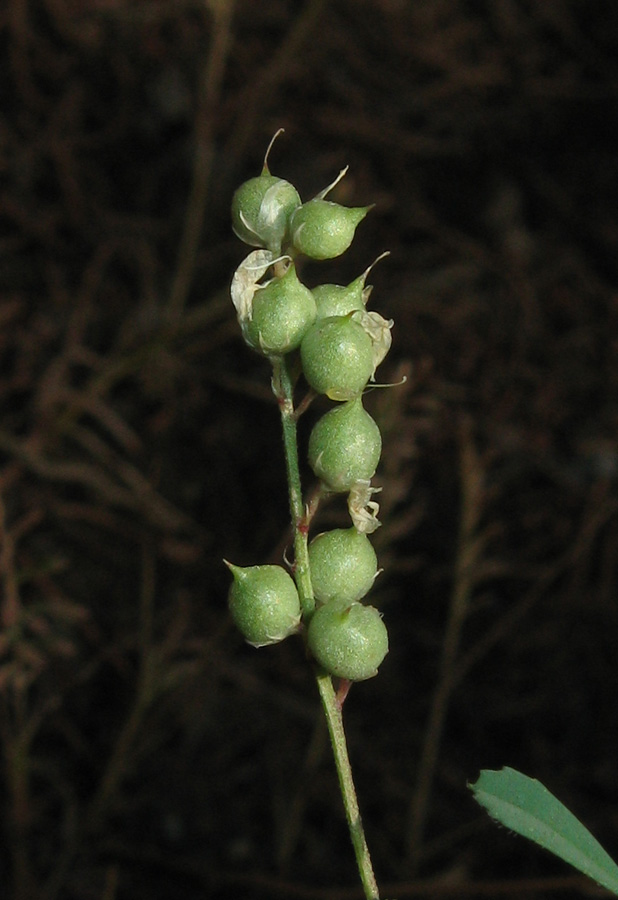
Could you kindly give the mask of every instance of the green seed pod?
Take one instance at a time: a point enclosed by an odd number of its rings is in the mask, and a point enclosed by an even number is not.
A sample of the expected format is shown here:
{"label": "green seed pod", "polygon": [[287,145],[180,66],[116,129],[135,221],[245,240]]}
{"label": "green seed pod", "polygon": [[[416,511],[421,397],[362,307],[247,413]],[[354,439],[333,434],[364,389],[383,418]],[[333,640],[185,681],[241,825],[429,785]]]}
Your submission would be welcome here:
{"label": "green seed pod", "polygon": [[290,217],[289,230],[293,244],[298,251],[311,258],[320,260],[334,258],[345,252],[352,242],[356,228],[365,216],[371,207],[349,208],[327,200],[316,198],[305,203],[295,209]]}
{"label": "green seed pod", "polygon": [[376,264],[382,259],[390,254],[387,250],[377,257],[371,265],[359,276],[348,285],[328,284],[319,285],[312,289],[317,308],[317,315],[319,319],[332,316],[343,316],[355,311],[364,310],[372,291],[372,285],[366,285],[367,277]]}
{"label": "green seed pod", "polygon": [[378,611],[373,607],[356,602],[350,603],[335,598],[317,609],[310,622],[307,635],[309,649],[320,666],[332,675],[352,681],[362,681],[374,676],[388,651],[388,637],[386,628]]}
{"label": "green seed pod", "polygon": [[229,594],[229,607],[233,620],[247,641],[254,646],[259,647],[279,642],[299,629],[301,614],[299,596],[293,579],[281,566],[266,565],[242,568],[225,561],[234,578]]}
{"label": "green seed pod", "polygon": [[315,425],[310,435],[308,449],[309,463],[314,472],[322,481],[329,490],[336,492],[350,491],[355,483],[370,480],[374,475],[381,453],[381,436],[378,426],[370,415],[363,408],[361,398],[359,397],[328,411]]}
{"label": "green seed pod", "polygon": [[291,214],[301,203],[301,199],[293,185],[283,179],[277,177],[264,170],[262,174],[243,183],[235,192],[232,201],[232,226],[235,233],[241,240],[252,246],[266,248],[278,253],[288,230],[288,224]]}
{"label": "green seed pod", "polygon": [[307,381],[318,393],[322,393],[334,400],[348,400],[360,394],[374,371],[373,346],[371,339],[364,329],[348,315],[331,317],[319,320],[309,329],[302,340],[301,353],[303,371]]}
{"label": "green seed pod", "polygon": [[324,603],[336,597],[343,601],[351,602],[359,600],[366,595],[371,588],[377,573],[377,560],[375,552],[366,534],[359,533],[355,527],[344,529],[337,529],[317,535],[311,542],[308,549],[312,584],[315,598],[319,603]]}
{"label": "green seed pod", "polygon": [[317,315],[319,319],[336,316],[344,316],[354,311],[364,309],[363,294],[363,285],[360,280],[361,276],[346,286],[335,284],[324,284],[316,286],[312,291],[317,306]]}
{"label": "green seed pod", "polygon": [[243,334],[247,343],[253,348],[268,356],[281,355],[289,352],[299,346],[303,337],[315,320],[316,316],[316,305],[311,291],[300,282],[296,274],[295,266],[291,264],[283,276],[273,279],[264,286],[258,286],[253,298],[251,316],[243,324]]}

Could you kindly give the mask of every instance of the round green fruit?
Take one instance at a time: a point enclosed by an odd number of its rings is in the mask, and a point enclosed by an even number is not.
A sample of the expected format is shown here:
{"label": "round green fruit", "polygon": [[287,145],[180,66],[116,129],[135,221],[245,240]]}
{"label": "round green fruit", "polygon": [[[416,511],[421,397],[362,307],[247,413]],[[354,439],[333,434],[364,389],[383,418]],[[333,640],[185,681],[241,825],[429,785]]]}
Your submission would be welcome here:
{"label": "round green fruit", "polygon": [[359,276],[347,285],[329,284],[319,285],[312,289],[316,302],[318,318],[346,315],[355,311],[364,311],[372,291],[372,286],[365,284],[370,272],[380,260],[389,255],[389,251],[385,251],[376,258],[370,266]]}
{"label": "round green fruit", "polygon": [[360,394],[374,372],[373,347],[371,339],[362,326],[353,320],[350,315],[319,318],[304,335],[301,345],[301,356],[303,372],[308,383],[316,391],[334,400],[348,400]]}
{"label": "round green fruit", "polygon": [[337,529],[317,535],[311,542],[308,549],[312,585],[315,598],[319,603],[325,603],[335,597],[348,602],[357,601],[366,595],[371,588],[377,573],[377,560],[375,552],[366,534],[359,533],[355,527],[344,529]]}
{"label": "round green fruit", "polygon": [[287,234],[289,219],[293,211],[302,204],[300,197],[292,184],[267,172],[263,172],[260,176],[252,178],[242,184],[235,192],[232,201],[232,226],[235,233],[241,240],[252,246],[266,248],[278,253]]}
{"label": "round green fruit", "polygon": [[310,651],[320,666],[329,674],[352,681],[362,681],[374,676],[388,651],[388,638],[387,631],[379,612],[375,608],[356,602],[349,602],[335,599],[318,608],[314,614],[309,625],[307,638]]}
{"label": "round green fruit", "polygon": [[363,408],[361,398],[359,397],[331,410],[318,420],[310,435],[308,449],[309,463],[314,472],[329,490],[336,492],[345,492],[350,490],[355,483],[370,480],[375,473],[380,458],[382,442],[379,428],[373,419]]}
{"label": "round green fruit", "polygon": [[279,642],[299,629],[301,615],[300,602],[295,583],[289,574],[280,566],[267,565],[242,568],[226,562],[233,576],[233,583],[230,589],[228,601],[233,620],[247,641],[254,646],[259,647]]}
{"label": "round green fruit", "polygon": [[294,247],[300,252],[311,258],[320,260],[334,258],[345,252],[352,242],[356,228],[371,207],[349,208],[333,202],[316,198],[305,203],[294,210],[290,218],[289,229]]}
{"label": "round green fruit", "polygon": [[335,284],[324,284],[316,286],[312,291],[316,303],[318,319],[336,316],[344,316],[354,311],[364,309],[364,274],[346,286]]}
{"label": "round green fruit", "polygon": [[259,287],[254,294],[250,318],[243,323],[243,332],[245,339],[250,346],[268,356],[282,355],[298,347],[302,339],[315,320],[316,316],[316,307],[312,292],[298,280],[295,267],[292,263],[283,276],[274,278],[265,287]]}

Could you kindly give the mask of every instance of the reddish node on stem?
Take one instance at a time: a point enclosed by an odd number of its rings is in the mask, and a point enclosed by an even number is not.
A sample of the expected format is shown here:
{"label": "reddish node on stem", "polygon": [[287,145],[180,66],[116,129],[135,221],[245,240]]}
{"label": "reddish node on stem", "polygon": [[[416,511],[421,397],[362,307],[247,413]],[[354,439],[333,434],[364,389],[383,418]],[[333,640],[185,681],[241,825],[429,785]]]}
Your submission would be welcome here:
{"label": "reddish node on stem", "polygon": [[336,693],[336,702],[339,710],[341,710],[350,690],[353,682],[347,679],[341,679],[338,686]]}

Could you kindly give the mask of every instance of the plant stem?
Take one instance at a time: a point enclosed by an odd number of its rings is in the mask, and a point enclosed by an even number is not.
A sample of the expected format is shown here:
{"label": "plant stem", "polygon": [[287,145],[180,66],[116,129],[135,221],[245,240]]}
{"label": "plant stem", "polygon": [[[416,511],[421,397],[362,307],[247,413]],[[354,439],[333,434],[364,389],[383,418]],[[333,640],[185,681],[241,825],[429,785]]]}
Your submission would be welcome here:
{"label": "plant stem", "polygon": [[[297,433],[293,397],[294,386],[286,358],[272,359],[273,369],[273,390],[278,401],[281,415],[292,524],[294,533],[295,577],[299,593],[304,620],[308,621],[315,608],[310,572],[307,542],[308,525],[303,502],[298,459]],[[345,811],[358,868],[366,900],[379,900],[379,892],[373,869],[360,814],[347,747],[341,705],[336,696],[331,676],[317,671],[316,680],[328,728]]]}
{"label": "plant stem", "polygon": [[367,900],[379,900],[379,891],[373,870],[371,859],[360,814],[347,747],[341,707],[337,700],[330,676],[318,673],[316,677],[330,736],[344,807],[361,880]]}
{"label": "plant stem", "polygon": [[294,536],[294,551],[295,563],[294,574],[300,597],[303,619],[310,619],[315,607],[310,575],[307,540],[308,528],[306,524],[298,459],[297,431],[293,400],[293,384],[287,361],[283,356],[272,359],[273,369],[273,389],[279,405],[281,416],[291,516]]}

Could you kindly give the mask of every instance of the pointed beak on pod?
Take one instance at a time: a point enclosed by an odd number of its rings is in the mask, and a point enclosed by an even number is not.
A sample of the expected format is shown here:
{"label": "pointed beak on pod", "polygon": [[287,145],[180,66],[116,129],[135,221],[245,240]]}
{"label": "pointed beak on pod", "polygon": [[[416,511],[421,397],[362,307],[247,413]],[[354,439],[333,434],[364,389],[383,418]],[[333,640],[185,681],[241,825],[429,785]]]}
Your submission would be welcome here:
{"label": "pointed beak on pod", "polygon": [[[228,599],[231,616],[248,643],[258,647],[276,643],[303,629],[307,649],[323,672],[348,681],[360,681],[373,677],[388,651],[388,634],[378,610],[361,602],[372,586],[378,573],[377,557],[367,536],[379,527],[377,502],[372,497],[381,490],[370,485],[380,458],[382,443],[378,425],[363,407],[362,395],[390,347],[392,322],[366,307],[372,288],[365,283],[373,266],[388,253],[382,253],[363,273],[348,285],[324,284],[309,290],[298,278],[296,267],[304,256],[314,260],[330,260],[347,251],[358,227],[371,207],[346,207],[325,198],[346,174],[346,168],[314,198],[303,204],[294,185],[269,173],[268,162],[270,143],[261,174],[240,186],[232,199],[232,224],[237,237],[254,248],[239,265],[231,282],[231,295],[245,343],[271,360],[277,372],[286,372],[285,388],[274,379],[274,387],[287,427],[308,404],[294,408],[295,381],[301,372],[313,392],[327,396],[337,404],[313,426],[308,443],[308,463],[326,491],[348,494],[348,509],[353,525],[316,535],[307,548],[304,534],[297,561],[303,604],[295,581],[284,567],[272,565],[241,567],[226,563],[233,577]],[[296,432],[288,428],[285,434],[291,497],[300,491],[298,474],[289,460],[297,454]],[[292,499],[293,518],[302,520],[296,499]],[[286,369],[281,357],[298,352]]]}
{"label": "pointed beak on pod", "polygon": [[241,240],[251,246],[264,248],[279,253],[288,233],[288,222],[293,211],[302,204],[300,197],[292,184],[267,172],[263,172],[260,176],[248,180],[237,189],[232,200],[232,226],[235,233]]}
{"label": "pointed beak on pod", "polygon": [[348,249],[354,237],[356,228],[365,217],[372,206],[353,208],[349,208],[327,200],[315,198],[295,209],[290,218],[290,234],[293,245],[300,252],[312,259],[321,260],[338,257]]}

